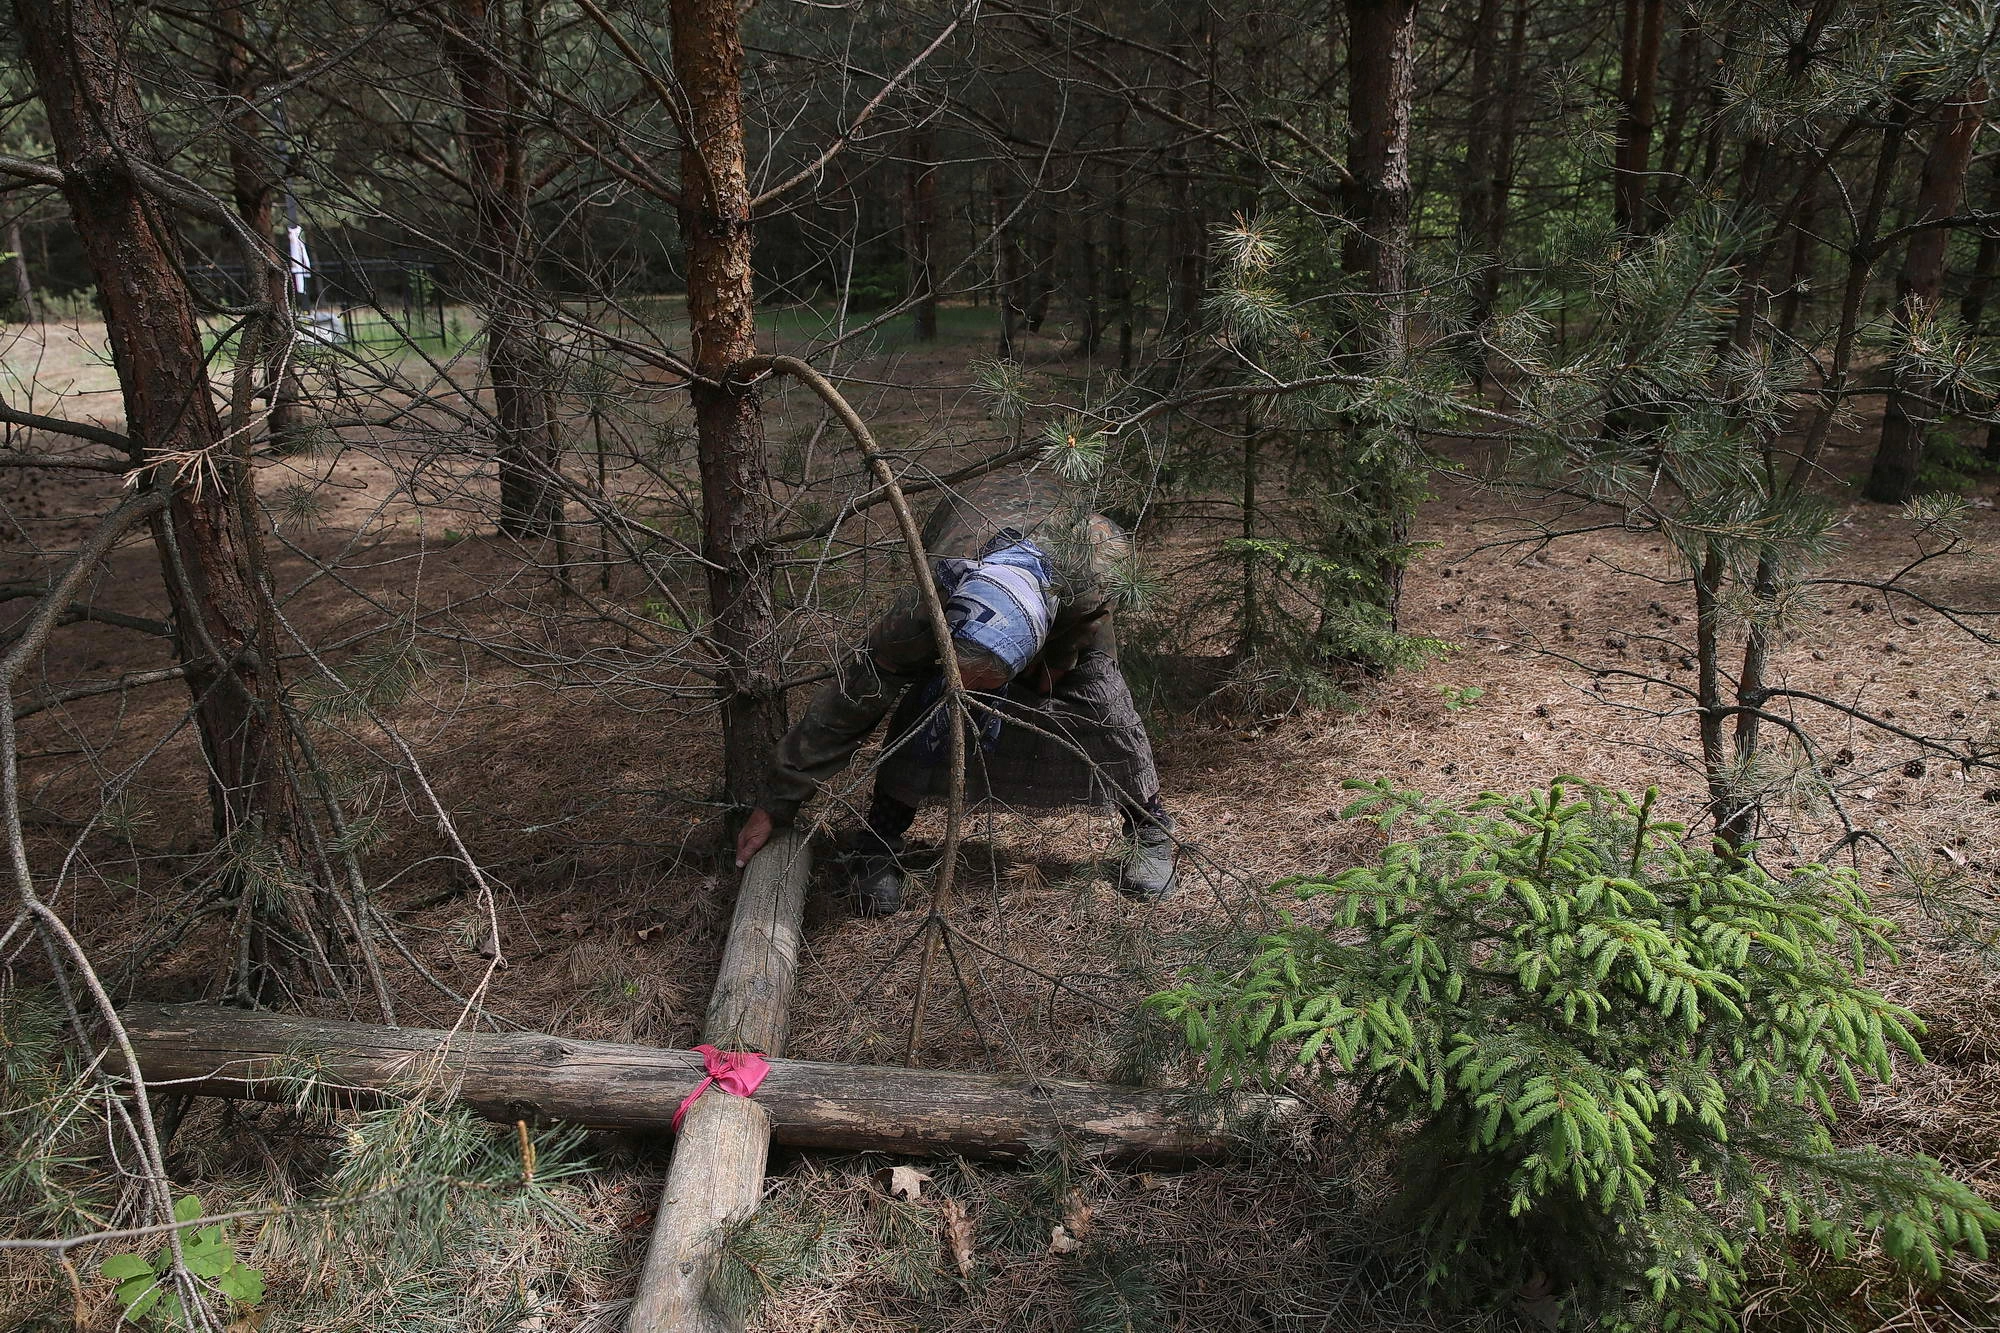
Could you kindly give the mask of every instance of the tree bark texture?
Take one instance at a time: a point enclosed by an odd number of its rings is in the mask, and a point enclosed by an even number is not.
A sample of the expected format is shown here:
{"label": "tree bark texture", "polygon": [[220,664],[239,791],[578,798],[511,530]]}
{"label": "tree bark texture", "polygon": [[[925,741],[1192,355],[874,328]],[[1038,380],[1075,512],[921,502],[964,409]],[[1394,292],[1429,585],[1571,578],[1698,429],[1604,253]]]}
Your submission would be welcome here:
{"label": "tree bark texture", "polygon": [[[1170,252],[1167,268],[1167,304],[1161,332],[1161,346],[1170,378],[1177,378],[1199,320],[1205,293],[1205,261],[1207,241],[1207,220],[1202,193],[1196,186],[1197,163],[1190,157],[1190,145],[1177,136],[1161,167],[1169,215],[1164,235]],[[1204,6],[1190,8],[1192,30],[1173,49],[1181,64],[1194,65],[1202,58],[1209,39],[1209,10]],[[1169,87],[1167,102],[1170,112],[1180,118],[1201,113],[1188,107],[1185,80],[1176,79]]]}
{"label": "tree bark texture", "polygon": [[[216,835],[226,841],[258,840],[293,867],[305,863],[297,840],[310,832],[295,783],[294,744],[286,716],[259,538],[259,516],[245,433],[226,439],[207,373],[202,335],[182,272],[174,217],[134,174],[160,168],[135,81],[124,56],[121,27],[104,0],[14,0],[18,31],[44,107],[66,201],[101,296],[136,466],[147,466],[171,494],[168,508],[151,522],[171,608],[175,650],[185,670],[207,764]],[[282,904],[262,903],[256,920],[282,921],[295,946],[308,949],[323,938],[304,905],[287,893]],[[260,951],[276,943],[270,933],[245,926],[244,937]],[[271,968],[287,961],[265,956],[251,961]]]}
{"label": "tree bark texture", "polygon": [[[1343,243],[1343,268],[1361,279],[1376,298],[1376,310],[1360,351],[1371,363],[1394,368],[1407,355],[1409,307],[1407,290],[1412,192],[1408,152],[1414,92],[1416,0],[1347,0],[1349,113],[1351,125],[1347,208],[1353,228]],[[1356,500],[1379,517],[1380,527],[1374,539],[1381,605],[1392,631],[1397,627],[1403,564],[1395,553],[1406,544],[1415,502],[1405,471],[1415,460],[1376,458],[1360,474],[1330,478],[1334,490],[1350,489]],[[1415,446],[1407,431],[1400,431],[1407,449]]]}
{"label": "tree bark texture", "polygon": [[176,631],[218,795],[216,829],[224,834],[257,813],[269,788],[283,788],[282,726],[273,713],[277,691],[274,654],[258,652],[252,572],[244,557],[249,542],[236,501],[251,481],[228,452],[206,369],[201,334],[181,272],[173,218],[135,181],[125,162],[158,163],[113,17],[103,0],[16,1],[17,22],[47,115],[68,205],[105,304],[107,327],[138,467],[171,453],[193,461],[159,466],[179,472],[168,520],[155,525]]}
{"label": "tree bark texture", "polygon": [[527,127],[517,77],[508,66],[526,59],[534,39],[529,15],[510,25],[506,0],[449,0],[449,18],[436,24],[441,46],[456,82],[460,108],[460,138],[472,193],[470,252],[485,328],[487,373],[493,399],[502,532],[521,539],[549,536],[563,519],[563,504],[557,478],[561,450],[551,402],[553,374],[537,314],[540,293],[531,258],[534,246],[525,145]]}
{"label": "tree bark texture", "polygon": [[[1967,331],[1977,336],[1987,327],[1987,306],[1996,272],[2000,267],[2000,236],[1987,229],[1981,230],[1972,273],[1961,302],[1960,318]],[[1990,169],[1983,207],[1988,212],[2000,211],[2000,154],[1990,159]],[[1988,464],[2000,464],[2000,418],[1988,425],[1982,456]],[[2000,408],[2000,400],[1988,403],[1989,412]]]}
{"label": "tree bark texture", "polygon": [[1476,245],[1483,241],[1487,233],[1486,215],[1492,201],[1490,191],[1497,124],[1494,108],[1495,78],[1494,67],[1501,0],[1479,0],[1467,26],[1465,40],[1471,52],[1470,81],[1466,90],[1465,154],[1460,184],[1458,228],[1462,244]]}
{"label": "tree bark texture", "polygon": [[1028,230],[1028,253],[1030,268],[1025,285],[1023,322],[1026,332],[1040,334],[1048,316],[1057,285],[1056,278],[1059,245],[1058,220],[1050,216],[1037,216]]}
{"label": "tree bark texture", "polygon": [[[276,246],[273,205],[280,184],[278,170],[263,139],[263,121],[255,102],[258,91],[248,19],[250,0],[215,0],[212,17],[217,36],[215,86],[230,111],[225,127],[231,194],[237,212],[254,236]],[[270,396],[268,434],[274,442],[282,440],[296,423],[299,388],[288,337],[280,335],[290,324],[278,314],[289,309],[291,276],[286,265],[259,272],[247,268],[245,277],[255,285],[261,275],[261,290],[252,294],[265,302],[270,312],[262,320],[263,371]]]}
{"label": "tree bark texture", "polygon": [[1706,48],[1706,35],[1696,14],[1683,13],[1676,42],[1672,75],[1667,81],[1665,122],[1661,134],[1658,169],[1648,193],[1653,216],[1672,217],[1678,208],[1693,146],[1686,137],[1692,107],[1707,85],[1702,59]]}
{"label": "tree bark texture", "polygon": [[1528,0],[1515,0],[1511,15],[1499,92],[1494,108],[1496,122],[1489,174],[1483,183],[1488,199],[1479,214],[1484,226],[1483,233],[1470,239],[1481,245],[1490,260],[1475,289],[1471,317],[1475,326],[1485,325],[1497,303],[1504,268],[1502,260],[1509,218],[1520,120],[1521,88],[1527,41]]}
{"label": "tree bark texture", "polygon": [[1369,289],[1381,298],[1382,328],[1372,349],[1384,360],[1400,360],[1407,346],[1406,284],[1410,230],[1411,184],[1408,148],[1414,90],[1415,0],[1347,0],[1350,138],[1348,200],[1349,219],[1356,227],[1343,242],[1343,265],[1348,273],[1367,278]]}
{"label": "tree bark texture", "polygon": [[[388,1027],[201,1005],[132,1005],[121,1011],[149,1081],[184,1080],[181,1091],[283,1102],[297,1097],[300,1062],[308,1062],[324,1086],[368,1103],[373,1093],[415,1093],[423,1079],[494,1121],[558,1121],[614,1130],[660,1131],[703,1076],[702,1056],[692,1051],[576,1040],[536,1033],[488,1033]],[[753,1100],[769,1116],[774,1143],[801,1148],[1020,1159],[1050,1141],[1065,1141],[1115,1160],[1179,1161],[1225,1159],[1236,1147],[1232,1126],[1298,1117],[1302,1108],[1287,1096],[1242,1095],[1225,1103],[1186,1090],[1148,1089],[1064,1079],[777,1059]],[[713,1090],[696,1103],[738,1101]]]}
{"label": "tree bark texture", "polygon": [[[1968,332],[1977,335],[1985,329],[1987,307],[1996,273],[2000,271],[2000,232],[1983,227],[1979,233],[1973,266],[1961,298],[1960,319]],[[1990,213],[2000,211],[2000,154],[1994,154],[1988,160],[1989,169],[1982,205],[1983,211]]]}
{"label": "tree bark texture", "polygon": [[1008,178],[1012,171],[1012,164],[1004,160],[997,160],[988,166],[990,198],[994,230],[996,295],[1000,322],[995,354],[1004,359],[1013,357],[1020,312],[1020,259],[1019,242],[1008,227],[1008,219],[1014,208]]}
{"label": "tree bark texture", "polygon": [[[1136,352],[1136,317],[1134,297],[1135,286],[1131,261],[1128,193],[1121,180],[1113,179],[1109,191],[1111,201],[1108,226],[1109,303],[1118,322],[1118,364],[1120,373],[1129,375],[1134,371]],[[1121,108],[1114,121],[1113,146],[1122,160],[1127,128],[1126,112]]]}
{"label": "tree bark texture", "polygon": [[[1935,387],[1930,378],[1900,359],[1893,362],[1878,449],[1864,491],[1865,499],[1886,503],[1904,503],[1916,493],[1924,454],[1923,418],[1935,414]],[[1945,103],[1921,175],[1913,222],[1936,220],[1955,214],[1963,194],[1974,141],[1982,123],[1988,90],[1984,79],[1975,79],[1963,95]],[[1896,316],[1900,332],[1907,333],[1936,314],[1942,288],[1951,228],[1932,226],[1912,232],[1898,278]]]}
{"label": "tree bark texture", "polygon": [[1837,409],[1847,389],[1852,360],[1860,329],[1862,304],[1870,285],[1883,219],[1898,167],[1903,140],[1913,114],[1911,95],[1917,84],[1907,77],[1899,83],[1884,114],[1876,160],[1869,182],[1867,198],[1847,249],[1848,260],[1843,281],[1839,316],[1821,387],[1822,405],[1816,409],[1793,467],[1790,485],[1796,487],[1806,470],[1816,466],[1826,444]]}
{"label": "tree bark texture", "polygon": [[703,543],[714,640],[722,658],[724,795],[731,803],[748,804],[760,791],[785,724],[776,622],[765,546],[771,507],[761,408],[756,394],[730,382],[732,369],[755,352],[752,234],[742,121],[742,44],[739,9],[707,0],[673,0],[669,8],[673,72],[686,100],[680,171],[680,217],[686,265],[691,355],[697,378],[691,385],[703,503]]}
{"label": "tree bark texture", "polygon": [[1620,112],[1615,133],[1614,158],[1614,219],[1622,231],[1643,230],[1645,198],[1655,116],[1657,79],[1664,22],[1665,0],[1626,0],[1624,22],[1619,95]]}
{"label": "tree bark texture", "polygon": [[1096,210],[1093,206],[1079,222],[1075,244],[1076,264],[1075,287],[1080,306],[1076,354],[1093,358],[1100,349],[1102,339],[1104,282],[1101,247],[1098,240]]}
{"label": "tree bark texture", "polygon": [[1779,299],[1775,318],[1780,329],[1789,334],[1795,331],[1805,306],[1813,270],[1819,208],[1823,189],[1822,175],[1814,169],[1803,189],[1793,218],[1784,289]]}

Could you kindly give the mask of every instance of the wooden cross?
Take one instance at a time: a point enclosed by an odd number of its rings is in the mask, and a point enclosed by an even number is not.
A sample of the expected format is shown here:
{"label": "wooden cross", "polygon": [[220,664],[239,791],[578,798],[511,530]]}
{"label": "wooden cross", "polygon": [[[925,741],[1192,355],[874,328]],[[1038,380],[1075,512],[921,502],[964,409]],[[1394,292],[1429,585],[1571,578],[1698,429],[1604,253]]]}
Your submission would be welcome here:
{"label": "wooden cross", "polygon": [[[726,1234],[753,1213],[761,1197],[770,1144],[1016,1157],[1057,1136],[1085,1139],[1108,1158],[1179,1160],[1226,1156],[1233,1140],[1215,1106],[1189,1106],[1179,1093],[1075,1081],[783,1059],[811,857],[804,836],[788,829],[774,836],[746,869],[704,1029],[705,1040],[726,1051],[758,1051],[773,1057],[771,1075],[753,1099],[713,1092],[696,1100],[681,1124],[626,1333],[732,1333],[741,1325],[714,1309],[707,1297]],[[393,1089],[428,1076],[480,1112],[503,1121],[550,1118],[605,1128],[662,1128],[702,1077],[702,1061],[691,1052],[575,1040],[536,1033],[447,1032],[311,1019],[199,1005],[133,1005],[120,1014],[149,1080],[172,1081],[178,1091],[289,1100],[293,1089],[269,1073],[309,1050],[328,1084],[344,1089]],[[1297,1116],[1300,1104],[1284,1097],[1244,1097],[1233,1110],[1280,1121]]]}

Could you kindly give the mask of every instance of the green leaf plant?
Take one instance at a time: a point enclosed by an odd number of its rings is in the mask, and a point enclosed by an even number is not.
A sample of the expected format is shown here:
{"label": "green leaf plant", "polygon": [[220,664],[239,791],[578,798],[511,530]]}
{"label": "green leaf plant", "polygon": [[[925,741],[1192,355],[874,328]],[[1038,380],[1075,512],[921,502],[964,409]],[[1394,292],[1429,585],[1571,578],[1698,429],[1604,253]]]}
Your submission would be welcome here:
{"label": "green leaf plant", "polygon": [[[221,1224],[192,1227],[204,1214],[199,1198],[189,1194],[176,1201],[172,1212],[176,1223],[190,1224],[180,1238],[181,1259],[188,1274],[199,1282],[210,1284],[238,1310],[253,1310],[264,1297],[263,1271],[244,1265]],[[116,1254],[100,1264],[100,1275],[117,1283],[116,1294],[126,1320],[171,1329],[189,1327],[185,1306],[173,1280],[174,1262],[173,1247],[164,1245],[150,1259],[139,1253]]]}
{"label": "green leaf plant", "polygon": [[1934,1161],[1835,1142],[1836,1106],[1858,1100],[1862,1079],[1889,1080],[1894,1050],[1920,1061],[1918,1019],[1862,982],[1871,959],[1894,960],[1890,922],[1874,914],[1852,871],[1810,864],[1775,875],[1744,854],[1688,842],[1684,826],[1657,817],[1655,801],[1565,778],[1526,798],[1486,794],[1459,809],[1377,781],[1345,812],[1403,832],[1370,866],[1285,882],[1300,904],[1235,967],[1208,967],[1147,1003],[1204,1057],[1214,1086],[1277,1082],[1305,1074],[1354,1090],[1358,1114],[1381,1130],[1397,1162],[1401,1213],[1426,1248],[1432,1298],[1449,1305],[1503,1304],[1524,1290],[1555,1291],[1567,1327],[1733,1329],[1750,1249],[1761,1241],[1795,1238],[1843,1255],[1871,1236],[1895,1262],[1935,1278],[1949,1246],[1983,1256],[2000,1214]]}

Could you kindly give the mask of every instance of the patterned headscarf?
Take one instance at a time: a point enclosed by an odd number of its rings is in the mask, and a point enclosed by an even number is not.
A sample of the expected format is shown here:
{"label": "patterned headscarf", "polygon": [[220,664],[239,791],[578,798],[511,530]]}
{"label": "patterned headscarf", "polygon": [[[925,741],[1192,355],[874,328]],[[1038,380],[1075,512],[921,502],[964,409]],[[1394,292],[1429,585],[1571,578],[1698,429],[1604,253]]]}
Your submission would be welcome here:
{"label": "patterned headscarf", "polygon": [[[1050,586],[1047,558],[1039,547],[1010,528],[999,534],[988,553],[978,559],[942,558],[934,562],[953,637],[994,655],[1016,676],[1041,653],[1059,604]],[[930,714],[916,738],[916,751],[927,764],[943,758],[949,710],[936,706],[943,693],[942,670],[925,685],[918,707]],[[974,722],[981,749],[990,752],[996,747],[1003,726],[1000,712],[990,707],[974,710]],[[1006,695],[1004,687],[987,695],[996,700]]]}
{"label": "patterned headscarf", "polygon": [[1042,652],[1058,605],[1051,589],[1047,557],[1038,546],[1009,529],[998,538],[1002,544],[977,560],[942,559],[935,562],[941,590],[946,596],[946,617],[955,638],[984,650],[1004,663],[1012,675],[1017,675]]}

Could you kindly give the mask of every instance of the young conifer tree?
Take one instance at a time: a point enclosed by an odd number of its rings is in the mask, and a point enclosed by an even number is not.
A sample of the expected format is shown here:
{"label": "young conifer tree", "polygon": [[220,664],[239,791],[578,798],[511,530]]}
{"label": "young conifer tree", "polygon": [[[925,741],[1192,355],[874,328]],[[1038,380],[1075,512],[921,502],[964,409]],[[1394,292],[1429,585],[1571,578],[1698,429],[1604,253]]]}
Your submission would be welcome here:
{"label": "young conifer tree", "polygon": [[1891,923],[1873,912],[1854,872],[1815,864],[1771,874],[1657,816],[1655,791],[1636,798],[1569,778],[1518,798],[1490,794],[1459,808],[1377,781],[1346,812],[1404,832],[1371,865],[1285,883],[1300,903],[1295,920],[1256,941],[1239,964],[1199,969],[1149,1007],[1205,1058],[1213,1084],[1270,1083],[1302,1074],[1354,1092],[1359,1121],[1388,1143],[1401,1192],[1394,1207],[1426,1247],[1430,1290],[1451,1307],[1500,1305],[1529,1290],[1546,1294],[1566,1329],[1734,1328],[1750,1248],[1771,1238],[1796,1237],[1842,1256],[1871,1236],[1898,1262],[1936,1279],[1951,1246],[1983,1258],[2000,1229],[2000,1212],[1931,1160],[1842,1145],[1831,1132],[1840,1106],[1858,1099],[1862,1079],[1888,1081],[1896,1054],[1920,1060],[1917,1018],[1864,983],[1868,967],[1893,959]]}

